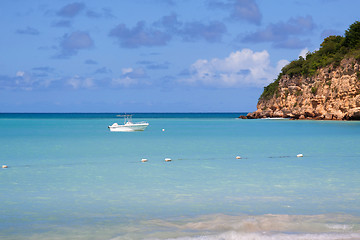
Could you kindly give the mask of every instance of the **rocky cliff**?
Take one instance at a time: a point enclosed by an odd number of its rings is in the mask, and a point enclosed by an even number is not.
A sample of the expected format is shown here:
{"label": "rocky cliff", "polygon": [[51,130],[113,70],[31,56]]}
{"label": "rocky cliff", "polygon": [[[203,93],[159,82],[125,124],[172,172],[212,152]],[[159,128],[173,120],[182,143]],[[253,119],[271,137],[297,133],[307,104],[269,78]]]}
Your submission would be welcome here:
{"label": "rocky cliff", "polygon": [[247,118],[284,117],[282,118],[305,119],[344,120],[360,120],[360,66],[359,61],[354,58],[343,58],[336,68],[332,64],[317,70],[315,75],[310,77],[300,76],[294,76],[284,75],[279,78],[278,85],[273,94],[269,96],[260,98],[255,112],[247,114]]}

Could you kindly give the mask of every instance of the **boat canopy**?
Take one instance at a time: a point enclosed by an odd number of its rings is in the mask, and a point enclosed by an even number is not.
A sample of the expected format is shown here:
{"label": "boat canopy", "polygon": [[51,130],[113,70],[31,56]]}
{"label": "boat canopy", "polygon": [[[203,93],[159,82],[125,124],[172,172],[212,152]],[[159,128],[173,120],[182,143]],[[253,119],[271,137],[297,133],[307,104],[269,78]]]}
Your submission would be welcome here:
{"label": "boat canopy", "polygon": [[118,117],[123,117],[124,119],[124,124],[127,124],[125,123],[130,122],[131,124],[132,120],[132,116],[134,115],[130,114],[126,114],[122,115],[115,115]]}

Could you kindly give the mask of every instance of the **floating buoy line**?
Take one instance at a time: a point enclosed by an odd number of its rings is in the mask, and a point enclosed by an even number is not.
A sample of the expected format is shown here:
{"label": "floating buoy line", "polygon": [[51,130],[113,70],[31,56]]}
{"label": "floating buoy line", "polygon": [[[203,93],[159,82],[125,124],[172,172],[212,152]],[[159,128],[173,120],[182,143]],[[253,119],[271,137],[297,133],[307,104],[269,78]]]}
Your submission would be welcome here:
{"label": "floating buoy line", "polygon": [[[201,158],[196,159],[195,160],[215,160],[219,158],[205,158],[207,159]],[[279,156],[277,157],[268,157],[271,158],[289,158],[292,156]],[[172,160],[171,158],[167,157],[163,160],[166,162],[171,162]],[[237,159],[247,159],[249,158],[240,157],[242,156],[238,155],[234,158]],[[148,162],[148,160],[147,158],[143,158],[142,157],[141,162]],[[297,158],[304,157],[304,155],[302,154],[297,154],[296,156]],[[7,169],[8,167],[8,165],[4,164],[2,166],[3,169]],[[193,160],[195,159],[189,159],[180,158],[176,160]]]}
{"label": "floating buoy line", "polygon": [[[268,157],[271,158],[291,158],[291,156],[278,156],[276,157]],[[212,158],[208,159],[210,158],[204,159],[205,158],[200,158],[195,160],[215,160],[218,158]],[[242,157],[238,155],[234,158],[237,159],[249,159],[247,158]],[[166,163],[167,162],[171,162],[172,160],[172,159],[167,157],[167,158],[164,159]],[[148,162],[148,159],[147,158],[143,158],[142,157],[141,162]],[[303,157],[303,154],[297,154],[296,157]],[[181,158],[183,159],[176,159],[179,160],[191,160],[189,159],[185,159]],[[190,159],[193,160],[195,159]]]}

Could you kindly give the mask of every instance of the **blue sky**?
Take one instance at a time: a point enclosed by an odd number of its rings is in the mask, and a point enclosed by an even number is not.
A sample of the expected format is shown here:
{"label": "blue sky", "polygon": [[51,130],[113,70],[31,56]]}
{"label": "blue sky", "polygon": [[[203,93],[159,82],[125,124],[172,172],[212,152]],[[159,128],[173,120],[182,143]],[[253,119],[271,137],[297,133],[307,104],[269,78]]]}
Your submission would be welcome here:
{"label": "blue sky", "polygon": [[331,35],[342,35],[348,26],[359,19],[360,1],[354,0],[273,0],[116,0],[92,1],[7,0],[2,2],[0,13],[1,34],[0,43],[0,112],[246,112],[256,110],[256,103],[264,87],[275,79],[284,65],[309,51],[317,50],[324,37]]}

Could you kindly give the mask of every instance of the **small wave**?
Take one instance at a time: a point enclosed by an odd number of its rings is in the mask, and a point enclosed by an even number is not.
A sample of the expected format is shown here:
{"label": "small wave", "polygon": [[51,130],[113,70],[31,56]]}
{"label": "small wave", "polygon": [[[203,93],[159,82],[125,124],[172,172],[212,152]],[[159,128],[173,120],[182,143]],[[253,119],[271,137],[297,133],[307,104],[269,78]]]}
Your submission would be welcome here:
{"label": "small wave", "polygon": [[261,118],[261,120],[289,120],[289,118],[274,117],[270,118],[271,117],[267,118]]}
{"label": "small wave", "polygon": [[322,233],[318,234],[306,234],[284,233],[240,233],[232,231],[231,232],[227,232],[216,235],[212,235],[191,237],[171,238],[166,239],[169,240],[355,240],[360,239],[360,234],[356,233],[342,234]]}
{"label": "small wave", "polygon": [[329,224],[325,225],[330,229],[335,230],[350,231],[349,230],[353,229],[353,226],[344,224]]}
{"label": "small wave", "polygon": [[[360,233],[359,229],[360,223],[360,218],[355,216],[339,214],[309,215],[278,215],[270,214],[253,216],[247,215],[234,216],[218,214],[212,215],[205,215],[194,218],[173,220],[155,219],[143,222],[148,228],[153,230],[154,235],[149,239],[149,235],[142,239],[155,240],[165,239],[170,240],[240,240],[244,239],[257,240],[350,240],[360,239]],[[168,235],[164,232],[168,232],[176,233],[176,235]]]}

